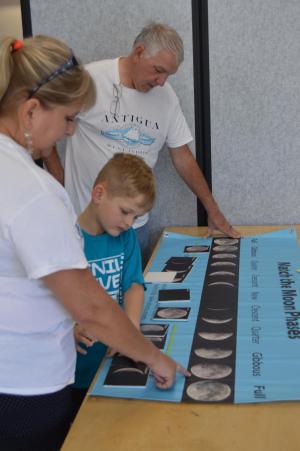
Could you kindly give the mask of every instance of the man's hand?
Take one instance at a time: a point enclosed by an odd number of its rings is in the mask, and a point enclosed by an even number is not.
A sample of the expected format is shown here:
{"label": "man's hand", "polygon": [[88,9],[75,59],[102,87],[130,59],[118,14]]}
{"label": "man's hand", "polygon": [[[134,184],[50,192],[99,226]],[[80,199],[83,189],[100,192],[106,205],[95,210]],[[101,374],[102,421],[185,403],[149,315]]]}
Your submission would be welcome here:
{"label": "man's hand", "polygon": [[191,375],[187,370],[170,358],[163,353],[159,353],[158,357],[155,361],[155,363],[149,366],[153,376],[155,379],[156,386],[161,389],[168,389],[174,384],[177,371],[187,377]]}
{"label": "man's hand", "polygon": [[208,213],[208,226],[207,237],[209,237],[213,235],[214,230],[217,230],[232,238],[240,238],[240,234],[237,230],[232,227],[225,217],[218,208],[216,208]]}

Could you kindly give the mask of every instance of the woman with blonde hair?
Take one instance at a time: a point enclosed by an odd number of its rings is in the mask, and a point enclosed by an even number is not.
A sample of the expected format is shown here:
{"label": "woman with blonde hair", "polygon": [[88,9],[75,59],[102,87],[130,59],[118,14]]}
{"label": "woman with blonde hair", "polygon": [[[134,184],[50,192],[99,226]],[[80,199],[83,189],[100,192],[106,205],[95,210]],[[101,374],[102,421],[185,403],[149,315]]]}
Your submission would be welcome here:
{"label": "woman with blonde hair", "polygon": [[34,159],[47,156],[56,141],[65,135],[71,135],[75,128],[76,114],[94,105],[95,91],[91,78],[68,47],[59,40],[44,36],[36,36],[22,41],[7,37],[0,42],[0,290],[0,449],[5,450],[59,450],[68,426],[70,395],[70,385],[73,381],[76,355],[73,331],[74,321],[82,325],[88,334],[134,359],[145,362],[151,369],[159,388],[168,388],[173,384],[176,371],[187,372],[147,341],[128,319],[117,304],[105,292],[92,276],[83,253],[81,238],[75,228],[76,217],[66,191],[52,176],[34,163]]}

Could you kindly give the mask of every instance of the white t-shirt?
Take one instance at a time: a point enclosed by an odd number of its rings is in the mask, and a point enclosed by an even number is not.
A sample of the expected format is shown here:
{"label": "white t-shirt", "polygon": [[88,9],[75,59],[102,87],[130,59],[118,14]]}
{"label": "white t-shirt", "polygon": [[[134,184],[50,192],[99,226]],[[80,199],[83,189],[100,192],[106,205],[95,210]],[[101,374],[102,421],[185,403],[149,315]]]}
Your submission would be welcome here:
{"label": "white t-shirt", "polygon": [[18,394],[38,394],[54,392],[73,382],[76,355],[73,334],[73,321],[69,314],[39,278],[60,270],[74,268],[87,268],[87,262],[83,254],[81,238],[75,227],[76,217],[66,191],[53,177],[36,165],[26,151],[5,135],[0,134],[0,317],[0,392]]}
{"label": "white t-shirt", "polygon": [[[165,143],[170,148],[176,148],[192,141],[192,136],[181,109],[178,98],[168,82],[162,87],[156,87],[145,93],[120,85],[119,68],[119,58],[112,60],[106,60],[90,63],[86,67],[96,83],[97,95],[97,101],[94,107],[88,111],[79,115],[77,128],[73,136],[67,139],[65,167],[65,185],[77,213],[81,213],[89,203],[92,186],[100,170],[115,153],[129,153],[141,156],[152,169],[158,158],[159,152]],[[139,227],[145,224],[149,218],[145,215],[135,223],[135,227]],[[118,101],[116,97],[118,91]]]}

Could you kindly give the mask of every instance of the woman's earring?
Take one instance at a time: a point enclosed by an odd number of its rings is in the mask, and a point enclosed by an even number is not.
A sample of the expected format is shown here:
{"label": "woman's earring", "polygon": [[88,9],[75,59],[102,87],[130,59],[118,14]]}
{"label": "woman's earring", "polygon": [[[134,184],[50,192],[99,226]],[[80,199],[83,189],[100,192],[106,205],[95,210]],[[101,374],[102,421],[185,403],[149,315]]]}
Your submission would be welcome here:
{"label": "woman's earring", "polygon": [[24,137],[25,139],[27,152],[31,155],[32,155],[34,151],[33,146],[32,136],[30,132],[26,129],[25,129],[24,133]]}

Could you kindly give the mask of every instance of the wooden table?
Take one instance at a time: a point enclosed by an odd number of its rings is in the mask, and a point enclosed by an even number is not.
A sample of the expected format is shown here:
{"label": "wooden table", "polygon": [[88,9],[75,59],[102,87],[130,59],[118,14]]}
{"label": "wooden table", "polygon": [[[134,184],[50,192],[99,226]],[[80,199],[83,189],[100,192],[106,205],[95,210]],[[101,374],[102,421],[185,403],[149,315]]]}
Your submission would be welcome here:
{"label": "wooden table", "polygon": [[[66,439],[62,451],[200,451],[300,451],[300,402],[260,404],[256,405],[197,404],[157,402],[118,399],[99,397],[87,397],[84,402]],[[251,235],[291,227],[292,226],[242,226],[237,228],[244,235]],[[204,236],[206,231],[204,227],[190,227],[176,228],[172,227],[167,230],[198,236]],[[297,231],[300,238],[300,226],[294,226]]]}

